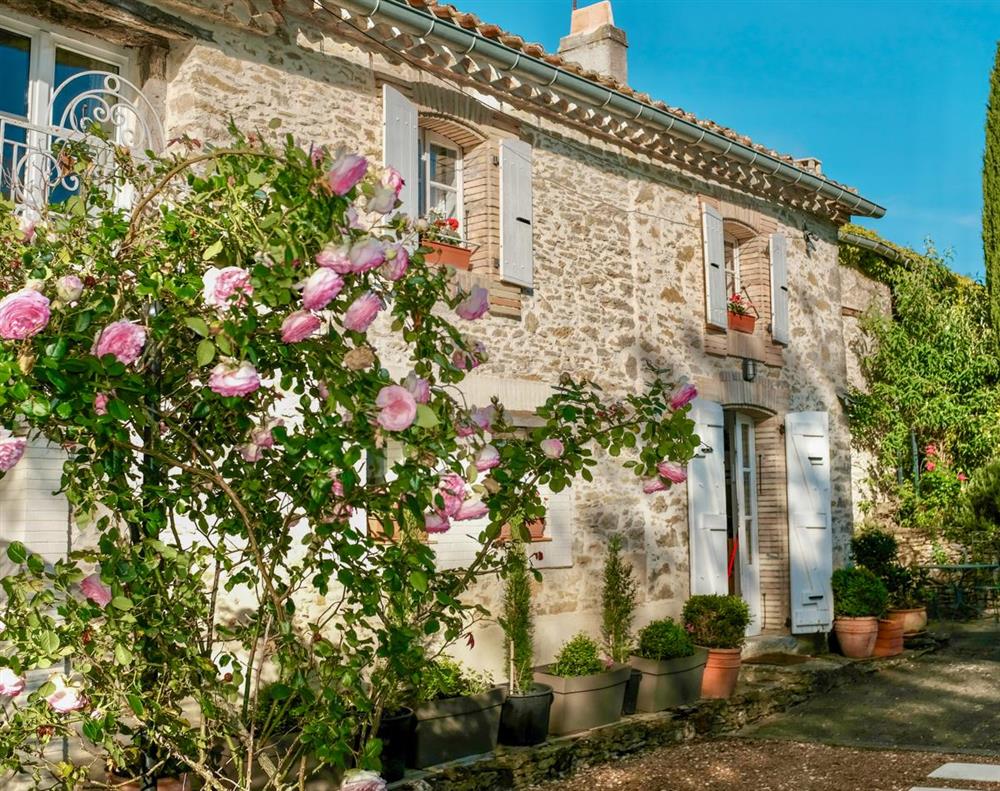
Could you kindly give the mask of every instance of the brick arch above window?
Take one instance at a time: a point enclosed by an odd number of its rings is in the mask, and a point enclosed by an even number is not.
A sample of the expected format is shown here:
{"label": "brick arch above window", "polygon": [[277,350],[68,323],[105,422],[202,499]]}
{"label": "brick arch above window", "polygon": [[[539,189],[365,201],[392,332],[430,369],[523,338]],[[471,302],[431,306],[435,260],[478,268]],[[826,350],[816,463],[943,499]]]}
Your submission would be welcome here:
{"label": "brick arch above window", "polygon": [[419,124],[420,128],[429,130],[437,133],[458,145],[464,152],[487,141],[487,136],[472,126],[461,120],[443,113],[425,111],[419,113]]}

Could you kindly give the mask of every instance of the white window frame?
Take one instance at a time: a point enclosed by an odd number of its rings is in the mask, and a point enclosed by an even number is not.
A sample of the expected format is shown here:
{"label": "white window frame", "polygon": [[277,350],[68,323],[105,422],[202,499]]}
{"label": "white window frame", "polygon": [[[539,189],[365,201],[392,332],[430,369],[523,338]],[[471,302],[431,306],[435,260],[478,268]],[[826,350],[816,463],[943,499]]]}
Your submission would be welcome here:
{"label": "white window frame", "polygon": [[[463,152],[461,146],[443,135],[428,129],[421,128],[419,145],[419,181],[418,188],[426,213],[431,212],[430,194],[432,186],[448,191],[454,191],[456,198],[454,217],[459,221],[458,237],[465,240],[464,187],[464,171]],[[446,148],[455,153],[456,184],[454,186],[430,180],[430,165],[429,148],[431,144]]]}
{"label": "white window frame", "polygon": [[[724,259],[724,269],[726,276],[727,289],[729,285],[730,276],[732,276],[733,288],[732,292],[726,295],[727,304],[732,295],[741,293],[740,262],[740,239],[733,234],[727,231],[724,235],[723,255]],[[725,256],[726,246],[732,245],[733,254],[732,267],[730,268],[729,262],[725,260]]]}

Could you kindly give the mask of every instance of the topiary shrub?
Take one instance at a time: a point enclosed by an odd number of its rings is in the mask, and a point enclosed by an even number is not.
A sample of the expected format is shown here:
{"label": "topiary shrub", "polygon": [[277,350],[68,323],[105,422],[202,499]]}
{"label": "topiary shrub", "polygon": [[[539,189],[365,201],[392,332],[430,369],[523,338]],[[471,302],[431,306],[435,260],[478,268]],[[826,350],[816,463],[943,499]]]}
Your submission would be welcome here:
{"label": "topiary shrub", "polygon": [[581,632],[572,638],[562,646],[551,668],[551,674],[562,677],[573,677],[589,675],[605,671],[607,664],[600,658],[598,642]]}
{"label": "topiary shrub", "polygon": [[515,540],[509,542],[502,611],[500,622],[505,638],[505,656],[509,675],[511,694],[522,694],[533,687],[533,644],[534,626],[531,608],[530,568],[523,542]]}
{"label": "topiary shrub", "polygon": [[627,661],[632,645],[631,627],[636,606],[637,586],[632,565],[623,559],[621,553],[622,546],[620,537],[616,535],[610,539],[603,574],[602,609],[602,627],[601,632],[605,650],[612,660],[621,663]]}
{"label": "topiary shrub", "polygon": [[741,648],[746,640],[745,632],[751,621],[751,617],[746,602],[737,596],[725,595],[696,595],[689,598],[685,604],[682,617],[686,628],[695,644],[709,648]]}
{"label": "topiary shrub", "polygon": [[694,654],[694,644],[688,632],[679,624],[670,618],[665,618],[650,623],[639,632],[638,646],[636,652],[637,656],[652,660],[666,660],[690,656]]}
{"label": "topiary shrub", "polygon": [[852,538],[851,545],[852,555],[856,564],[865,567],[884,580],[893,566],[897,565],[898,549],[897,539],[890,533],[880,528],[874,527],[865,530]]}
{"label": "topiary shrub", "polygon": [[888,605],[888,592],[882,581],[870,570],[862,567],[841,568],[833,572],[832,585],[836,617],[882,617]]}

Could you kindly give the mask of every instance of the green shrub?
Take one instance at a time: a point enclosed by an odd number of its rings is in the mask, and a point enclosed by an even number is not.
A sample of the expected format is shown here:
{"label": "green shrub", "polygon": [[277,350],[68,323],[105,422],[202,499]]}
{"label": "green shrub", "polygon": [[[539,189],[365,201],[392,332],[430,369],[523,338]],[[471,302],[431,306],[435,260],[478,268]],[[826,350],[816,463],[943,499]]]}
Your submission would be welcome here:
{"label": "green shrub", "polygon": [[958,517],[945,533],[950,537],[963,542],[972,550],[973,557],[986,560],[993,561],[1000,557],[1000,457],[997,457],[973,473],[961,496],[961,509]]}
{"label": "green shrub", "polygon": [[694,653],[694,645],[688,632],[679,624],[670,618],[665,618],[650,623],[639,632],[638,646],[636,654],[643,658],[653,660],[665,660],[689,656]]}
{"label": "green shrub", "polygon": [[601,632],[605,650],[612,660],[622,663],[627,661],[632,645],[631,627],[636,605],[637,585],[631,564],[624,561],[621,555],[621,541],[619,536],[611,536],[603,573],[602,612],[602,627]]}
{"label": "green shrub", "polygon": [[833,572],[832,583],[835,613],[836,617],[879,617],[884,614],[888,603],[888,592],[882,581],[870,570],[862,567],[841,568]]}
{"label": "green shrub", "polygon": [[696,595],[689,598],[684,607],[683,614],[684,625],[695,644],[709,648],[741,648],[745,640],[745,632],[751,621],[751,617],[746,602],[737,596],[725,595]]}
{"label": "green shrub", "polygon": [[870,570],[884,580],[891,567],[897,565],[898,543],[895,537],[890,533],[880,528],[874,527],[865,530],[852,538],[851,545],[852,555],[856,564]]}
{"label": "green shrub", "polygon": [[472,671],[450,658],[442,656],[428,663],[422,674],[414,696],[417,703],[468,695],[476,695],[485,692],[493,686],[493,681],[489,674]]}
{"label": "green shrub", "polygon": [[500,624],[505,636],[505,657],[510,679],[510,691],[519,695],[533,687],[533,642],[534,627],[531,609],[531,589],[530,570],[523,541],[514,540],[509,542],[506,568],[504,572],[505,585]]}
{"label": "green shrub", "polygon": [[596,641],[585,634],[581,632],[564,644],[559,652],[551,669],[552,674],[561,677],[573,677],[589,675],[601,672],[606,669],[606,663],[599,657],[599,647]]}

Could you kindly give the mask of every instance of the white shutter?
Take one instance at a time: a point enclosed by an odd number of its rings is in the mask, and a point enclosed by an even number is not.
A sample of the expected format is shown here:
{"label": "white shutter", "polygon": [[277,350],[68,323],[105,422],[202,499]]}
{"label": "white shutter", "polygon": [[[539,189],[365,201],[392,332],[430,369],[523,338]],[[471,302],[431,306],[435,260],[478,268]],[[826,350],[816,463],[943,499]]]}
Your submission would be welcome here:
{"label": "white shutter", "polygon": [[723,222],[721,215],[718,210],[707,204],[703,204],[703,228],[707,324],[724,329],[727,328],[727,303]]}
{"label": "white shutter", "polygon": [[770,235],[771,288],[772,322],[771,332],[773,340],[778,343],[787,344],[789,340],[789,298],[787,264],[787,240],[783,234],[776,233]]}
{"label": "white shutter", "polygon": [[724,415],[720,404],[699,398],[693,402],[689,417],[695,421],[695,430],[702,444],[688,466],[688,500],[691,588],[691,594],[728,594],[727,563],[727,521],[725,484]]}
{"label": "white shutter", "polygon": [[500,145],[500,272],[502,280],[529,288],[533,287],[532,194],[532,146],[518,139],[504,139]]}
{"label": "white shutter", "polygon": [[419,154],[418,145],[418,116],[416,106],[405,97],[399,90],[387,84],[383,88],[383,155],[385,164],[394,167],[401,175],[405,182],[399,196],[402,204],[399,210],[415,218],[418,211]]}
{"label": "white shutter", "polygon": [[785,420],[785,438],[786,442],[792,633],[826,632],[831,627],[833,606],[831,584],[832,560],[831,488],[828,416],[826,412],[787,413]]}

